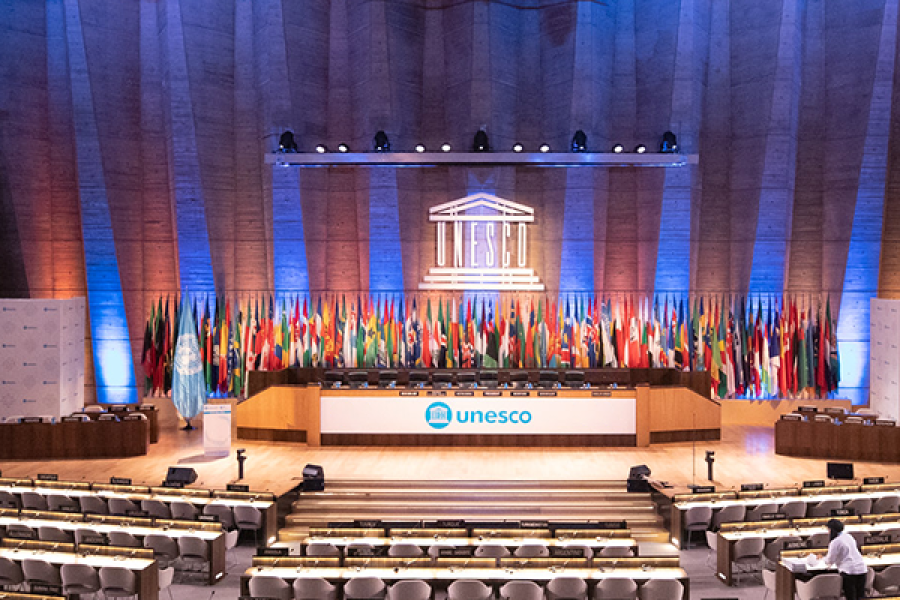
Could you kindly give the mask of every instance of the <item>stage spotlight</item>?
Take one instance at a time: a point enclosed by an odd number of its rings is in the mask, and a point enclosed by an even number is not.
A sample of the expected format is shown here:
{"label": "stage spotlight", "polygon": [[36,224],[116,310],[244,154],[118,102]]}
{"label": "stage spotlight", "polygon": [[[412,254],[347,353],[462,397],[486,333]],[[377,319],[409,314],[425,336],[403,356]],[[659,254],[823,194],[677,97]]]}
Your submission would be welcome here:
{"label": "stage spotlight", "polygon": [[338,145],[338,151],[342,153],[346,153],[349,152],[349,147],[346,143],[342,143]]}
{"label": "stage spotlight", "polygon": [[542,153],[546,153],[550,151],[550,148],[549,144],[545,143],[539,147],[540,152]]}
{"label": "stage spotlight", "polygon": [[298,147],[295,141],[294,136],[292,131],[288,130],[281,134],[279,141],[279,151],[283,153],[294,153],[298,152]]}
{"label": "stage spotlight", "polygon": [[663,134],[659,152],[664,153],[677,153],[678,151],[677,139],[674,133],[670,131],[667,131]]}
{"label": "stage spotlight", "polygon": [[415,146],[415,151],[418,153],[423,153],[427,150],[425,145],[420,143]]}
{"label": "stage spotlight", "polygon": [[635,147],[634,153],[642,154],[646,152],[646,147],[644,144],[640,144]]}
{"label": "stage spotlight", "polygon": [[316,147],[316,152],[321,154],[325,153],[329,152],[328,151],[327,147],[323,144],[318,144]]}
{"label": "stage spotlight", "polygon": [[623,152],[625,147],[621,144],[618,143],[613,146],[612,151],[614,153],[618,154]]}
{"label": "stage spotlight", "polygon": [[523,145],[520,143],[515,143],[512,147],[513,152],[519,153],[523,151]]}
{"label": "stage spotlight", "polygon": [[377,152],[390,152],[390,143],[387,135],[383,130],[379,130],[374,137],[374,150]]}
{"label": "stage spotlight", "polygon": [[579,129],[575,133],[572,140],[571,151],[574,152],[585,152],[587,143],[587,137],[584,131]]}
{"label": "stage spotlight", "polygon": [[474,135],[473,148],[473,152],[489,152],[490,150],[488,136],[484,130],[480,130]]}
{"label": "stage spotlight", "polygon": [[446,143],[442,144],[441,149],[443,152],[450,152],[451,150],[451,146],[450,144],[445,142]]}

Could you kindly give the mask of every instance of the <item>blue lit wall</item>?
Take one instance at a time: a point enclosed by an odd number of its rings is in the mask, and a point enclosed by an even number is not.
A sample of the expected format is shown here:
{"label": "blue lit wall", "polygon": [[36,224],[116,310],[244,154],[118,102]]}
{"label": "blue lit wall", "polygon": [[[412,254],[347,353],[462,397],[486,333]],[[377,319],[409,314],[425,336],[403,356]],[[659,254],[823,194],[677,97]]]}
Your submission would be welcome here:
{"label": "blue lit wall", "polygon": [[301,174],[300,169],[274,167],[272,171],[273,187],[272,211],[273,217],[273,252],[275,288],[279,295],[309,294],[309,279],[299,178]]}
{"label": "blue lit wall", "polygon": [[372,292],[385,293],[396,293],[404,290],[402,252],[396,168],[391,167],[369,168],[369,228],[368,245],[369,267],[369,287]]}

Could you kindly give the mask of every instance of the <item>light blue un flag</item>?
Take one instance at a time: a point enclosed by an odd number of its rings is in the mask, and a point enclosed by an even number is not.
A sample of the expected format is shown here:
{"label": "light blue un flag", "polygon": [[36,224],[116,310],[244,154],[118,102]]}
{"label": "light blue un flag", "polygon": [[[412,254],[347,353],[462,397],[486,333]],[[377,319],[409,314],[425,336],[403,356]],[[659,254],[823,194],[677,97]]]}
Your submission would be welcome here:
{"label": "light blue un flag", "polygon": [[181,312],[177,345],[175,350],[172,389],[172,398],[177,411],[186,419],[190,419],[199,414],[206,400],[206,388],[202,365],[197,330],[193,320],[192,311],[188,308],[184,308]]}

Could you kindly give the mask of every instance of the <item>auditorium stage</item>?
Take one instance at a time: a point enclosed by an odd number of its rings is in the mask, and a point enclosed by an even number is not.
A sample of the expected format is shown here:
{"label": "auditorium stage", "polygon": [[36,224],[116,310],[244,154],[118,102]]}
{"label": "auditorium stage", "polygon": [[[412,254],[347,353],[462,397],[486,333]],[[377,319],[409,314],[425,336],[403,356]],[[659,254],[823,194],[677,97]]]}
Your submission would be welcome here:
{"label": "auditorium stage", "polygon": [[[595,480],[625,480],[632,465],[647,464],[652,470],[652,477],[680,486],[692,483],[706,484],[705,450],[715,450],[714,484],[728,488],[747,482],[760,482],[778,485],[825,478],[825,460],[775,456],[773,427],[724,425],[721,441],[660,444],[644,448],[474,448],[334,447],[309,448],[302,444],[263,442],[237,442],[232,446],[247,448],[246,482],[252,490],[268,490],[280,496],[301,482],[302,467],[308,463],[324,465],[326,480],[405,480],[411,482],[434,480],[559,480],[572,481]],[[31,461],[0,461],[2,476],[35,476],[39,473],[57,473],[61,479],[103,481],[112,476],[132,478],[135,483],[159,485],[169,465],[194,467],[200,475],[196,485],[211,488],[223,488],[237,477],[237,465],[234,454],[226,458],[206,458],[203,453],[201,429],[187,432],[163,425],[159,443],[151,445],[147,456],[118,459]],[[855,462],[856,476],[884,476],[891,480],[900,479],[900,464]]]}

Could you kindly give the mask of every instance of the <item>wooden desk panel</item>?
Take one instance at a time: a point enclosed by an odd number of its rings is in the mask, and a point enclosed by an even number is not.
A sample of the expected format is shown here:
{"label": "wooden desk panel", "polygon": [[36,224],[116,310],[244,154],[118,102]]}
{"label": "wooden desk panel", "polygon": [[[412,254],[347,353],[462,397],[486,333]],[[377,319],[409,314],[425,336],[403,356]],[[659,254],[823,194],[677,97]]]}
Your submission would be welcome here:
{"label": "wooden desk panel", "polygon": [[775,424],[775,453],[781,455],[814,458],[849,460],[861,460],[887,462],[900,462],[900,428],[896,427],[852,424],[837,424],[825,422],[797,421],[778,420]]}
{"label": "wooden desk panel", "polygon": [[148,443],[148,421],[84,421],[69,423],[0,423],[0,459],[51,459],[74,458],[111,458],[146,455]]}

